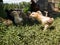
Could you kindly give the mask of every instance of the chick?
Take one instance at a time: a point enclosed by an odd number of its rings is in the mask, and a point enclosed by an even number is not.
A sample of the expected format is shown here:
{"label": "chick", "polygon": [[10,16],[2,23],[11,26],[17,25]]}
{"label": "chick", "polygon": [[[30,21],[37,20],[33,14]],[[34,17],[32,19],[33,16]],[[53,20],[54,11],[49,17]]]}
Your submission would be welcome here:
{"label": "chick", "polygon": [[10,20],[9,19],[5,19],[3,22],[4,25],[9,26],[13,24],[14,23]]}
{"label": "chick", "polygon": [[43,26],[44,24],[44,30],[45,30],[49,27],[51,27],[49,26],[53,23],[54,19],[49,17],[43,16],[44,15],[40,12],[42,11],[38,11],[36,12],[32,12],[30,15],[30,17],[35,18],[37,21],[42,23]]}
{"label": "chick", "polygon": [[11,15],[12,14],[14,18],[14,21],[16,25],[23,24],[23,18],[18,15],[20,14],[16,11],[12,11]]}

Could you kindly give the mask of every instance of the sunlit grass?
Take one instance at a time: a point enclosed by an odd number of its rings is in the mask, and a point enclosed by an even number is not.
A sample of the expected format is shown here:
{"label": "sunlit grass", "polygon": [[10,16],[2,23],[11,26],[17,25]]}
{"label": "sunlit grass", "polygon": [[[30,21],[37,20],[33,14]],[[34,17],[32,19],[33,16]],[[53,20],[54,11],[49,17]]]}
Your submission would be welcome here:
{"label": "sunlit grass", "polygon": [[46,31],[44,33],[41,27],[43,25],[39,24],[35,24],[31,26],[27,25],[21,26],[17,26],[17,27],[13,25],[8,27],[7,27],[2,24],[0,24],[0,45],[59,45],[60,43],[60,21],[59,23],[60,19],[60,18],[56,18],[54,21],[54,23],[52,24],[54,27],[54,29],[49,29]]}

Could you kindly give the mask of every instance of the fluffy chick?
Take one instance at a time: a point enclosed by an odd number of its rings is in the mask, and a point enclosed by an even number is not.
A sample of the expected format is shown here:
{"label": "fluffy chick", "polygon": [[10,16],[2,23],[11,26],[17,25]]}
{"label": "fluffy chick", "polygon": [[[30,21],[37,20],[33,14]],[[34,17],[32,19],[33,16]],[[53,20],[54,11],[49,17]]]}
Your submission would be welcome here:
{"label": "fluffy chick", "polygon": [[13,15],[15,24],[17,25],[18,24],[23,24],[22,21],[23,23],[23,18],[18,15],[20,14],[16,11],[12,11],[11,15],[12,14]]}
{"label": "fluffy chick", "polygon": [[54,19],[49,17],[43,16],[44,15],[40,12],[42,11],[38,11],[36,12],[32,12],[30,15],[30,17],[34,18],[40,22],[44,25],[44,30],[45,30],[53,23]]}
{"label": "fluffy chick", "polygon": [[4,25],[9,26],[13,24],[14,23],[10,20],[9,19],[5,19],[3,22]]}

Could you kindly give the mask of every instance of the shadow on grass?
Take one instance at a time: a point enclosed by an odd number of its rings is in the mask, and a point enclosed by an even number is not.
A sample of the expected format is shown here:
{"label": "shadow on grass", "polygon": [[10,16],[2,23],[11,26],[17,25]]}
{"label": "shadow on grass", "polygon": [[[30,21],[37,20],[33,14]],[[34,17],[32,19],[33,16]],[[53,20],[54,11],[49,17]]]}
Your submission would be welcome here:
{"label": "shadow on grass", "polygon": [[33,26],[31,25],[38,24],[36,25],[41,24],[36,20],[27,20],[29,21],[24,21],[23,24],[23,26],[28,25],[29,26]]}
{"label": "shadow on grass", "polygon": [[55,26],[52,26],[48,29],[53,30],[55,29]]}

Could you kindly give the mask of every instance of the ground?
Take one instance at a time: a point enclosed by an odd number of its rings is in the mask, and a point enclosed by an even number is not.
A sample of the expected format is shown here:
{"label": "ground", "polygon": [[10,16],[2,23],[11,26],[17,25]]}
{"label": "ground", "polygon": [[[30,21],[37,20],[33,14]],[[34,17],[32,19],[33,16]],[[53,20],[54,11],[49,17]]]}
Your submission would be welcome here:
{"label": "ground", "polygon": [[53,18],[55,19],[52,25],[54,28],[48,29],[46,29],[48,30],[44,32],[42,29],[42,25],[40,24],[35,24],[31,26],[30,26],[27,24],[23,26],[17,26],[17,27],[13,25],[12,25],[8,27],[4,26],[1,22],[0,25],[0,45],[60,45],[60,19],[59,15],[57,15]]}

